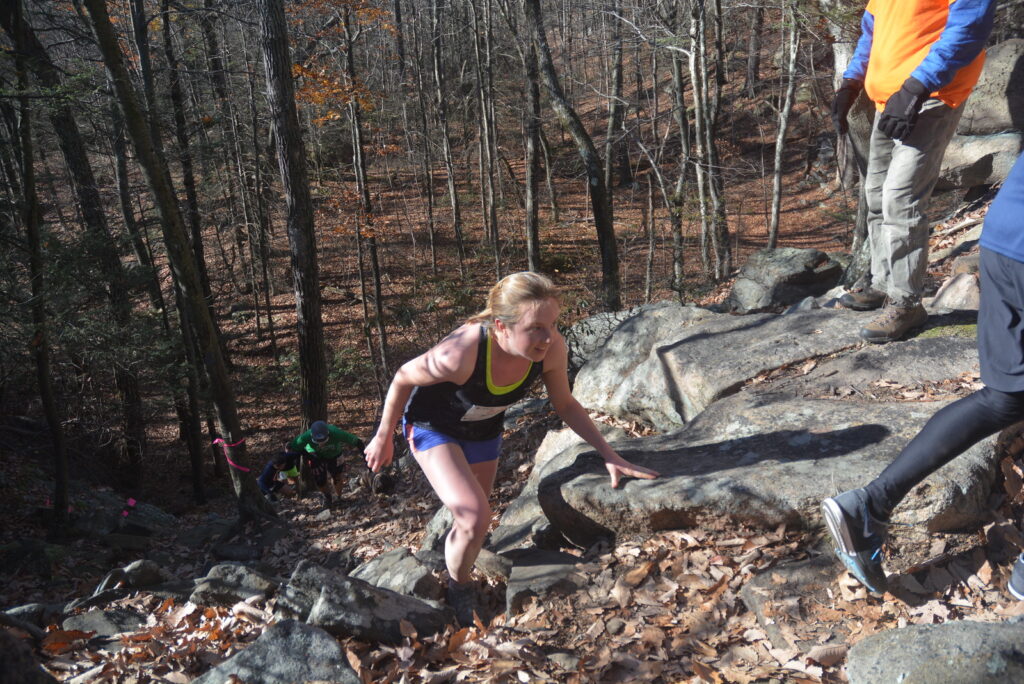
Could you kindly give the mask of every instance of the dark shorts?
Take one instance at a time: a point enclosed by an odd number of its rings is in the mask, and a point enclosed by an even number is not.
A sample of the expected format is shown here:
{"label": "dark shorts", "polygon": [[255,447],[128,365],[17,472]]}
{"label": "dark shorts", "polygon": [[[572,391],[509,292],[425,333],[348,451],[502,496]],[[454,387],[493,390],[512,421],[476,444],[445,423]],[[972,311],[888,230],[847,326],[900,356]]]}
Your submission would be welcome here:
{"label": "dark shorts", "polygon": [[306,455],[306,461],[317,487],[322,487],[326,486],[328,476],[335,478],[342,473],[343,467],[340,458],[336,459],[324,459],[309,455]]}
{"label": "dark shorts", "polygon": [[1015,392],[1024,391],[1024,263],[982,247],[980,264],[981,276],[981,300],[978,318],[978,346],[982,380],[986,386],[1004,392]]}
{"label": "dark shorts", "polygon": [[472,464],[498,460],[502,439],[500,435],[494,439],[481,441],[461,440],[437,431],[403,422],[403,433],[414,452],[422,452],[442,444],[452,443],[458,445],[462,450],[468,463]]}

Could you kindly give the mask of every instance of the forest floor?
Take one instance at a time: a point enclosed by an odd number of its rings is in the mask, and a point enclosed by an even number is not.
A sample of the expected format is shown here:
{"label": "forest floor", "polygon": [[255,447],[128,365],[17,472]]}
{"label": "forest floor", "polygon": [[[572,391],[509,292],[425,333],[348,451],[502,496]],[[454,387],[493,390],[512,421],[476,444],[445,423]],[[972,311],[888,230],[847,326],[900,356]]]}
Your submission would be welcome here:
{"label": "forest floor", "polygon": [[[785,562],[813,557],[823,545],[819,532],[741,529],[723,523],[722,527],[682,530],[617,541],[615,547],[576,552],[591,586],[576,595],[534,603],[520,616],[488,615],[474,627],[430,637],[411,636],[405,646],[394,648],[348,640],[342,642],[365,682],[520,681],[597,682],[662,681],[844,681],[842,657],[846,647],[881,628],[958,619],[998,620],[1024,611],[999,590],[1008,569],[1006,551],[985,530],[969,535],[927,535],[913,530],[897,535],[890,567],[917,583],[899,596],[871,597],[836,568],[836,585],[775,617],[791,641],[823,646],[813,653],[775,646],[738,594],[744,584]],[[378,198],[379,220],[390,370],[426,349],[482,304],[495,272],[493,253],[474,238],[468,254],[466,279],[460,279],[450,236],[441,231],[436,275],[432,273],[424,217],[406,208],[401,182]],[[363,306],[352,226],[345,204],[334,201],[350,186],[322,180],[315,190],[325,333],[331,365],[329,421],[368,440],[375,428],[381,400],[363,331]],[[394,495],[375,495],[356,487],[343,493],[328,521],[317,520],[318,498],[285,499],[279,513],[295,534],[266,561],[285,574],[300,558],[349,549],[362,562],[396,546],[418,547],[425,525],[439,506],[435,496],[415,473],[404,473]],[[275,361],[268,335],[260,336],[241,287],[242,273],[229,261],[215,272],[221,323],[235,367],[236,385],[251,465],[257,468],[299,430],[297,361],[292,351]],[[179,681],[250,643],[267,622],[219,610],[208,613],[206,627],[172,607],[144,596],[128,600],[149,612],[164,631],[105,661],[80,647],[47,654],[47,668],[61,680],[71,677],[70,662],[113,662],[110,681]],[[805,160],[801,145],[822,125],[807,105],[801,107],[786,175],[779,245],[841,251],[848,248],[855,197]],[[560,221],[542,211],[545,267],[565,290],[564,324],[594,312],[600,278],[598,252],[582,183],[564,178],[559,180]],[[226,481],[210,477],[210,503],[194,505],[184,455],[172,414],[164,408],[154,410],[150,420],[146,499],[181,517],[182,528],[198,524],[212,513],[231,517],[235,510]],[[649,241],[641,216],[647,193],[645,183],[616,190],[616,212],[625,305],[670,298],[671,246],[662,216],[657,221],[651,296],[645,294]],[[737,138],[727,190],[735,264],[766,243],[767,182],[747,162],[769,155],[773,141]],[[66,599],[90,593],[108,570],[130,560],[82,540],[53,565],[51,581],[21,575],[0,588],[0,606]],[[17,486],[0,503],[0,515],[6,520],[0,546],[17,538],[46,536],[39,509],[50,495],[43,479],[22,476],[16,453],[4,450],[0,467]],[[550,415],[517,429],[507,442],[494,497],[496,519],[519,492],[531,471],[533,451],[546,431],[560,426]],[[272,308],[278,348],[294,349],[295,312],[285,258],[280,256]],[[687,299],[704,305],[723,300],[732,279],[711,286],[701,277],[692,220],[686,241]],[[502,235],[509,235],[502,272],[524,268],[517,210],[500,219]],[[174,574],[189,578],[209,561],[203,550],[174,546]],[[95,483],[114,481],[115,473],[82,455],[72,465],[75,475]],[[480,588],[493,614],[503,587],[481,576]],[[937,198],[933,215],[948,216],[959,200],[951,195]],[[278,229],[274,247],[277,255],[288,254],[284,229]],[[467,226],[479,219],[479,207],[467,207]],[[506,178],[507,202],[514,202],[515,190]]]}

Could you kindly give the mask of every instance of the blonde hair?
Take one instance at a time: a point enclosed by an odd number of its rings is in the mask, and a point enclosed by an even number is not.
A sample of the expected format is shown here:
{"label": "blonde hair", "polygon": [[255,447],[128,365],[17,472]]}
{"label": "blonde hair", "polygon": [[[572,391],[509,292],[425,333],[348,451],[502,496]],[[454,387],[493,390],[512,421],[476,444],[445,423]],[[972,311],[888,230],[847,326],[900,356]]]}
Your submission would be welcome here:
{"label": "blonde hair", "polygon": [[507,275],[493,286],[489,292],[486,308],[468,319],[468,323],[492,324],[496,320],[500,320],[507,325],[515,324],[520,319],[522,305],[552,299],[560,303],[561,293],[555,284],[547,277],[536,272],[524,271]]}

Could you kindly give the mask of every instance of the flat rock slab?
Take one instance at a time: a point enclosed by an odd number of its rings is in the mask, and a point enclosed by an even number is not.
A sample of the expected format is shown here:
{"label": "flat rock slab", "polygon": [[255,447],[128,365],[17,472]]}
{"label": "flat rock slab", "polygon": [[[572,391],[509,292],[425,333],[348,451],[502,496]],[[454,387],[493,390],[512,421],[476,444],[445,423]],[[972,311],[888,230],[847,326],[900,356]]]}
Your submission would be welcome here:
{"label": "flat rock slab", "polygon": [[139,612],[126,608],[116,608],[107,611],[93,610],[69,617],[63,621],[62,626],[65,630],[78,630],[88,632],[95,632],[97,637],[109,637],[117,634],[134,632],[145,623],[145,617]]}
{"label": "flat rock slab", "polygon": [[[580,371],[576,387],[583,405],[626,420],[641,420],[663,431],[675,430],[689,422],[714,402],[737,391],[746,382],[767,371],[860,346],[859,329],[873,318],[875,313],[830,309],[800,311],[786,315],[760,314],[745,316],[717,315],[681,307],[665,308],[625,321],[611,337],[604,353],[598,355]],[[630,345],[632,334],[643,332],[639,345]]]}
{"label": "flat rock slab", "polygon": [[574,593],[584,586],[586,579],[576,569],[579,558],[567,553],[537,549],[519,549],[503,554],[512,561],[512,569],[507,583],[506,598],[506,610],[510,616],[519,613],[528,599],[532,597],[537,597],[542,600],[551,595],[562,595]]}
{"label": "flat rock slab", "polygon": [[243,681],[249,684],[292,684],[296,682],[322,681],[343,684],[360,684],[361,680],[348,664],[346,656],[336,639],[322,629],[292,620],[285,620],[270,627],[246,649],[194,680],[192,684],[227,684],[233,681]]}
{"label": "flat rock slab", "polygon": [[937,625],[917,625],[877,633],[858,642],[849,651],[847,673],[851,684],[865,684],[879,682],[899,682],[903,684],[947,684],[951,682],[969,682],[973,684],[990,684],[1024,681],[1024,623],[1017,619],[1006,623],[985,623],[969,621],[952,621]]}
{"label": "flat rock slab", "polygon": [[234,563],[224,563],[214,566],[196,586],[190,598],[192,602],[201,605],[221,604],[230,605],[254,596],[269,597],[277,591],[277,581],[247,566]]}
{"label": "flat rock slab", "polygon": [[[597,454],[570,450],[546,463],[539,475],[538,499],[547,518],[565,538],[585,548],[610,536],[692,526],[721,517],[772,529],[782,522],[820,528],[820,499],[865,484],[885,467],[944,402],[878,403],[757,396],[745,393],[716,402],[686,429],[668,435],[620,443],[617,450],[626,459],[661,472],[659,480],[629,480],[616,491],[609,486],[606,472]],[[981,521],[987,514],[987,501],[998,460],[991,437],[945,466],[912,491],[896,511],[896,522],[927,522],[931,530],[959,529]]]}
{"label": "flat rock slab", "polygon": [[830,359],[820,360],[810,372],[762,386],[752,386],[747,389],[754,394],[775,395],[780,394],[797,397],[813,397],[844,396],[856,400],[871,399],[872,384],[881,381],[911,386],[926,382],[937,382],[958,378],[965,372],[979,368],[976,339],[959,337],[918,338],[884,345],[866,345]]}
{"label": "flat rock slab", "polygon": [[782,564],[768,569],[754,577],[741,588],[740,595],[746,605],[755,615],[761,628],[765,631],[775,648],[784,649],[798,648],[806,653],[817,642],[804,640],[800,637],[807,634],[810,626],[804,616],[802,602],[809,600],[827,601],[826,590],[834,585],[835,576],[842,571],[842,565],[831,555],[818,555],[809,559]]}
{"label": "flat rock slab", "polygon": [[420,636],[428,636],[441,631],[454,620],[451,611],[399,593],[376,587],[366,582],[351,577],[338,575],[330,582],[322,586],[320,594],[309,613],[308,623],[320,627],[337,636],[352,636],[363,640],[397,645],[402,643],[404,637],[401,623],[408,620]]}
{"label": "flat rock slab", "polygon": [[351,577],[365,581],[373,585],[403,594],[436,600],[442,598],[444,590],[439,580],[433,574],[431,568],[405,548],[397,548],[382,554],[358,567],[350,573]]}

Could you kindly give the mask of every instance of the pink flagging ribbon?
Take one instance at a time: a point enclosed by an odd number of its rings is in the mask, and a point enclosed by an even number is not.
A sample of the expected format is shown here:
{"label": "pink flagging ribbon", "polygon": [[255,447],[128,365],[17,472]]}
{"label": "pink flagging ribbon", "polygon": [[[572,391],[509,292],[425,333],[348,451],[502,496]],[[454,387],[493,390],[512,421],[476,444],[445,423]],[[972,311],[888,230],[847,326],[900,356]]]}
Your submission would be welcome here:
{"label": "pink flagging ribbon", "polygon": [[217,445],[221,445],[223,450],[226,461],[233,467],[244,472],[250,472],[249,468],[240,465],[231,460],[228,449],[244,443],[245,439],[244,437],[234,444],[228,444],[223,438],[218,438],[214,440],[213,444]]}

